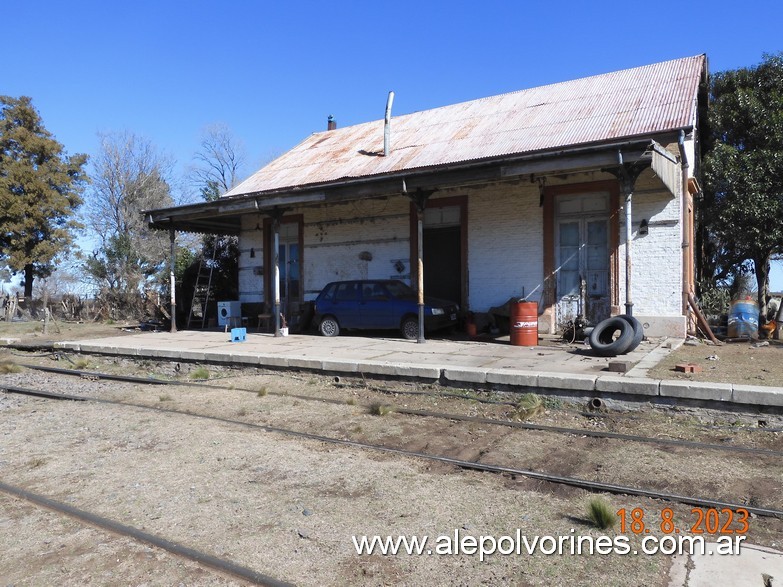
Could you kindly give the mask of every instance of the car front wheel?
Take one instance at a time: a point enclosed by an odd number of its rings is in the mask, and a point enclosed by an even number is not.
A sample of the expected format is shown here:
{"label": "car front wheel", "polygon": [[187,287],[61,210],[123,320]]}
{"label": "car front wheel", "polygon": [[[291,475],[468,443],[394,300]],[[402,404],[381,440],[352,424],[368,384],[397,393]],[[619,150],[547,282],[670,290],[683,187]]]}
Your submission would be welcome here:
{"label": "car front wheel", "polygon": [[418,319],[413,317],[409,317],[404,319],[401,325],[401,332],[404,338],[408,340],[414,340],[418,339],[419,332]]}
{"label": "car front wheel", "polygon": [[319,330],[322,335],[327,337],[331,337],[338,336],[340,331],[339,325],[336,319],[332,316],[328,316],[323,318],[319,326]]}

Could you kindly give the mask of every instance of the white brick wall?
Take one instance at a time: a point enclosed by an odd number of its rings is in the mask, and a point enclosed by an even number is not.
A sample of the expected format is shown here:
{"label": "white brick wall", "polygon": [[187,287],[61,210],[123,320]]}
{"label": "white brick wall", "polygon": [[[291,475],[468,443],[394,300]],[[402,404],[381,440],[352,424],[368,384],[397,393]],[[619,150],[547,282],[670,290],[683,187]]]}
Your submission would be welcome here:
{"label": "white brick wall", "polygon": [[[256,215],[247,215],[242,220],[242,230],[239,241],[240,254],[238,263],[239,269],[239,293],[240,301],[248,303],[253,302],[263,302],[263,290],[264,284],[262,270],[264,262],[263,245],[263,232],[255,229],[257,224],[263,227],[263,218]],[[254,249],[255,256],[250,258],[250,248]]]}
{"label": "white brick wall", "polygon": [[542,226],[543,210],[539,205],[539,194],[536,185],[507,183],[463,192],[468,195],[468,270],[469,308],[473,311],[485,312],[491,307],[503,304],[512,296],[530,295],[530,301],[538,301],[542,292],[543,275]]}
{"label": "white brick wall", "polygon": [[[381,200],[369,200],[313,209],[304,210],[305,282],[305,299],[313,299],[326,284],[332,281],[350,279],[378,279],[401,278],[408,283],[410,270],[408,260],[410,256],[409,225],[409,202],[406,198],[399,197]],[[400,274],[393,268],[396,259],[404,260],[404,269]],[[371,260],[363,260],[358,257],[363,252],[370,253]]]}
{"label": "white brick wall", "polygon": [[[400,278],[409,283],[409,259],[410,255],[409,232],[409,204],[407,199],[399,198],[353,202],[326,207],[294,209],[291,214],[304,214],[303,239],[304,243],[303,264],[305,300],[313,300],[327,282],[339,280],[373,278],[381,279]],[[263,266],[263,234],[255,229],[258,218],[254,215],[244,218],[240,238],[239,282],[241,302],[263,301],[263,276],[254,275],[253,268]],[[398,258],[404,261],[403,273],[397,272],[393,265]],[[361,252],[369,252],[373,258],[368,261],[358,258]],[[251,246],[255,249],[255,258],[248,257]]]}
{"label": "white brick wall", "polygon": [[[483,312],[516,296],[526,295],[532,301],[540,301],[543,285],[543,209],[539,204],[538,186],[521,180],[485,187],[439,191],[436,197],[467,196],[468,222],[468,297],[470,311]],[[345,279],[398,277],[409,283],[410,230],[409,201],[403,196],[295,210],[290,213],[304,215],[304,244],[303,263],[305,299],[313,299],[327,282]],[[680,204],[648,169],[638,180],[633,202],[633,290],[634,312],[654,322],[657,316],[666,325],[681,314],[682,239]],[[245,219],[240,240],[240,298],[244,301],[261,301],[263,277],[254,273],[253,268],[263,266],[262,233],[254,230],[259,218],[253,215]],[[620,211],[619,299],[621,310],[625,299],[624,214]],[[571,176],[573,182],[595,181],[611,177],[596,173]],[[644,218],[650,223],[648,236],[638,236],[639,222]],[[393,265],[399,259],[405,264],[402,273],[397,273]],[[371,253],[372,261],[360,260],[359,253]],[[255,249],[255,258],[248,257],[251,246]],[[553,179],[552,183],[569,183]]]}
{"label": "white brick wall", "polygon": [[[631,253],[632,263],[632,297],[634,313],[644,315],[681,316],[682,296],[682,241],[681,210],[679,200],[675,198],[664,188],[653,192],[640,181],[632,201],[633,223],[633,236]],[[623,212],[620,224],[621,235],[619,252],[620,274],[620,307],[624,310],[625,294],[625,217]],[[639,224],[644,218],[650,223],[648,235],[638,235]]]}

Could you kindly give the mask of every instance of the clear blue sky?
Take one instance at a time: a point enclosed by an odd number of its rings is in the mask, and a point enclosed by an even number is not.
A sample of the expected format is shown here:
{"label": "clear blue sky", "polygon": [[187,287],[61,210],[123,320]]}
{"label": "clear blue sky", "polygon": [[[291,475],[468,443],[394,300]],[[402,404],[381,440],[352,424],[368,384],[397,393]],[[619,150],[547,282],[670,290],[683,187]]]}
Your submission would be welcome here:
{"label": "clear blue sky", "polygon": [[491,95],[706,52],[711,72],[759,63],[763,53],[783,51],[783,1],[771,0],[740,3],[725,0],[682,2],[541,1],[347,2],[151,0],[115,1],[5,0],[2,8],[5,55],[0,73],[0,94],[31,96],[47,127],[70,153],[95,153],[98,131],[128,130],[144,136],[176,159],[182,171],[190,162],[205,124],[225,122],[246,145],[250,173],[268,159],[294,146],[310,133],[325,129],[327,116],[332,113],[341,127],[382,117],[388,90],[395,90],[394,115]]}

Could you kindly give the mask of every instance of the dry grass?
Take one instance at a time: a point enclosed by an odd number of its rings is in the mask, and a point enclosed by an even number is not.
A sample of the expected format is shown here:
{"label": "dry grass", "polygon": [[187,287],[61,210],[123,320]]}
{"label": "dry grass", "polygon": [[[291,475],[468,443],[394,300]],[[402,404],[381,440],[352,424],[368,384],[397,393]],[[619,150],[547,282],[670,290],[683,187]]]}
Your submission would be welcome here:
{"label": "dry grass", "polygon": [[514,415],[518,420],[529,420],[543,412],[545,408],[541,397],[534,393],[527,393],[522,395],[515,408]]}
{"label": "dry grass", "polygon": [[46,464],[47,461],[48,460],[42,457],[36,457],[32,459],[27,463],[29,468],[31,469],[40,467]]}
{"label": "dry grass", "polygon": [[389,405],[377,403],[378,404],[373,404],[370,408],[370,414],[378,416],[385,416],[395,411],[393,407]]}
{"label": "dry grass", "polygon": [[134,332],[123,330],[123,324],[109,324],[98,322],[73,323],[58,321],[59,333],[51,324],[49,334],[43,335],[42,331],[42,323],[37,321],[19,322],[10,322],[0,321],[0,336],[19,339],[23,342],[38,342],[42,340],[75,340],[132,334]]}
{"label": "dry grass", "polygon": [[210,375],[209,370],[203,367],[199,367],[190,373],[190,378],[194,380],[205,380],[209,379]]}
{"label": "dry grass", "polygon": [[22,370],[20,366],[15,363],[11,361],[7,361],[3,360],[5,361],[0,361],[0,374],[6,374],[17,373]]}
{"label": "dry grass", "polygon": [[71,366],[72,369],[77,370],[81,370],[86,369],[89,365],[89,360],[83,357],[75,360]]}

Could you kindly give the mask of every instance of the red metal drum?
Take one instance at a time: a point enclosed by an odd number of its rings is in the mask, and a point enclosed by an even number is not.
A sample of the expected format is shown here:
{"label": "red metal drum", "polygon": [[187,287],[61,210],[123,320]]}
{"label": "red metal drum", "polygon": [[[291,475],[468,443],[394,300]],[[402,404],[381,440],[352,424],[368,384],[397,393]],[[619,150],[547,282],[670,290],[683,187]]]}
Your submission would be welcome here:
{"label": "red metal drum", "polygon": [[519,346],[537,346],[538,338],[538,303],[534,302],[518,302],[510,304],[510,341],[512,345]]}

